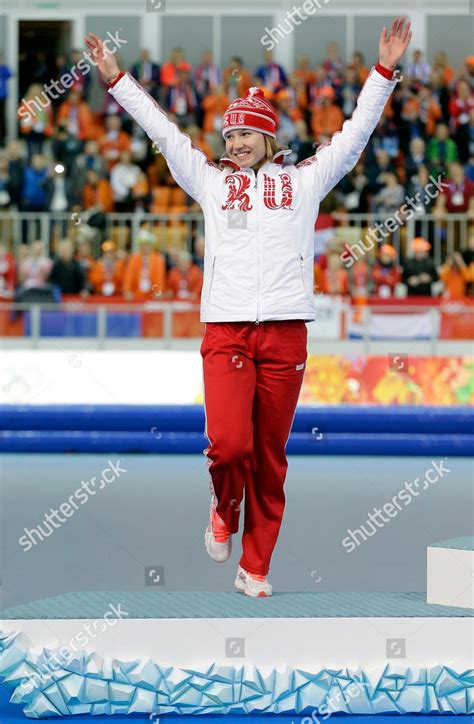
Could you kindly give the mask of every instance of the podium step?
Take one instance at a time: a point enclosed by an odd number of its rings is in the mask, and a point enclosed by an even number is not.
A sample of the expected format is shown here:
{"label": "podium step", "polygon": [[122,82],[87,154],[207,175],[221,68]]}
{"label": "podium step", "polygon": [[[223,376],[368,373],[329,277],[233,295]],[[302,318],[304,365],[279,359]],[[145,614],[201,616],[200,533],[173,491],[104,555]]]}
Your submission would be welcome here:
{"label": "podium step", "polygon": [[428,547],[427,552],[427,603],[464,608],[474,609],[474,537],[467,536],[435,543]]}
{"label": "podium step", "polygon": [[11,690],[10,702],[21,706],[26,717],[149,715],[150,721],[167,714],[252,716],[272,714],[308,718],[318,724],[317,714],[325,719],[332,713],[364,715],[395,714],[473,714],[474,708],[472,657],[472,609],[427,605],[425,592],[362,592],[278,593],[268,599],[248,599],[237,593],[101,591],[69,593],[4,610],[0,627],[0,681]]}

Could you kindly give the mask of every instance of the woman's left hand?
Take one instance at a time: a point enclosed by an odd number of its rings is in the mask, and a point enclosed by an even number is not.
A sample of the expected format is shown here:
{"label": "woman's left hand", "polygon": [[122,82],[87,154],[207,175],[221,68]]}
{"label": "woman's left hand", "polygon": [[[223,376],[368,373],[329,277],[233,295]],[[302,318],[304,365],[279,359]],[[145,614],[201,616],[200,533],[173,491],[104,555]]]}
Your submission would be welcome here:
{"label": "woman's left hand", "polygon": [[406,16],[402,16],[399,20],[398,16],[393,22],[390,32],[384,27],[381,34],[379,44],[379,61],[381,65],[391,70],[394,70],[399,60],[405,52],[412,37],[412,33],[410,30],[410,21],[404,26]]}

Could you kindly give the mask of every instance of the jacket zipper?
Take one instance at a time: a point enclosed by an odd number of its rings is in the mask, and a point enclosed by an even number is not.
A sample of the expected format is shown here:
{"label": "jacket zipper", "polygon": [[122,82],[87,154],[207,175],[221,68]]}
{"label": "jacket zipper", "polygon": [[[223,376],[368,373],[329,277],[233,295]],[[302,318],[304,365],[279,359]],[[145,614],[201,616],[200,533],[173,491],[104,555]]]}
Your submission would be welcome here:
{"label": "jacket zipper", "polygon": [[300,260],[300,263],[301,275],[304,289],[305,297],[307,292],[306,287],[306,283],[304,273],[304,257],[302,253],[300,252],[299,256]]}
{"label": "jacket zipper", "polygon": [[[257,217],[257,280],[257,307],[256,320],[255,324],[259,326],[259,313],[260,291],[260,235],[259,226],[260,228],[259,219],[259,207],[258,198],[256,199]],[[255,184],[254,188],[257,189],[258,169],[255,173]]]}
{"label": "jacket zipper", "polygon": [[216,255],[214,255],[213,262],[212,266],[211,277],[208,294],[208,301],[210,301],[211,294],[214,276],[214,270],[216,259]]}

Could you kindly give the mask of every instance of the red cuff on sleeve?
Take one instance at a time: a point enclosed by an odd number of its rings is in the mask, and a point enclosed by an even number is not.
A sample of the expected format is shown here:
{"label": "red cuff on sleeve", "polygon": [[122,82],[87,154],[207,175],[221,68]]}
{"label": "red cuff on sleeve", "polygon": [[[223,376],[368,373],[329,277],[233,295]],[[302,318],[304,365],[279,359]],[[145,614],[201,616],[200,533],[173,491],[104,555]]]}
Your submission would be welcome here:
{"label": "red cuff on sleeve", "polygon": [[120,71],[119,75],[117,77],[113,82],[108,84],[110,88],[111,87],[114,87],[119,80],[125,75],[124,71]]}
{"label": "red cuff on sleeve", "polygon": [[394,71],[391,70],[386,68],[382,65],[378,63],[375,68],[381,75],[390,80],[394,79],[393,78]]}

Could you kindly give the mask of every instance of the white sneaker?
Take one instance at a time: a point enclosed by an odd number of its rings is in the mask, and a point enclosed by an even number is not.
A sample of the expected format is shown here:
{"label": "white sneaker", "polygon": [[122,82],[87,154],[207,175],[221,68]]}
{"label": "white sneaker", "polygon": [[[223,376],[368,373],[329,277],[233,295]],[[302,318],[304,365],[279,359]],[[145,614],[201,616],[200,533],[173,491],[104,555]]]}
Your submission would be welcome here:
{"label": "white sneaker", "polygon": [[242,592],[247,595],[253,597],[266,597],[272,595],[272,587],[266,578],[262,581],[259,581],[246,571],[239,565],[238,567],[237,576],[234,584],[238,591]]}
{"label": "white sneaker", "polygon": [[228,531],[226,526],[220,517],[216,512],[216,502],[213,498],[211,504],[209,524],[205,531],[205,537],[204,537],[206,549],[210,557],[217,562],[224,562],[230,557],[232,549],[232,536]]}

